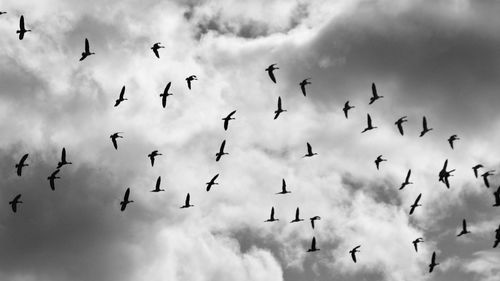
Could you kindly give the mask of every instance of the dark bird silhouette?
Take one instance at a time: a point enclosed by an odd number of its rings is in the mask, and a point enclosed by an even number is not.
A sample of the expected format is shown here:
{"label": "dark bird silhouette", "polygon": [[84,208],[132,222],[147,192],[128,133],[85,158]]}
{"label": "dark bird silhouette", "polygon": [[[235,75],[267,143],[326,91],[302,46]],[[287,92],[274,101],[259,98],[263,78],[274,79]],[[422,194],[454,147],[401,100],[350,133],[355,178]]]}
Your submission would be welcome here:
{"label": "dark bird silhouette", "polygon": [[416,252],[418,252],[418,243],[424,242],[423,238],[417,238],[416,240],[412,241],[412,243],[414,247]]}
{"label": "dark bird silhouette", "polygon": [[117,149],[117,138],[123,138],[123,136],[118,135],[124,132],[117,132],[111,135],[110,136],[113,146],[115,149],[116,151]]}
{"label": "dark bird silhouette", "polygon": [[24,38],[24,34],[27,32],[31,32],[31,30],[26,30],[25,28],[24,17],[25,16],[21,15],[19,25],[19,30],[18,30],[15,32],[19,34],[19,40],[22,40]]}
{"label": "dark bird silhouette", "polygon": [[411,169],[409,169],[406,176],[405,181],[402,183],[400,188],[398,189],[400,190],[404,188],[404,187],[408,185],[412,184],[414,183],[409,181],[410,179],[411,173]]}
{"label": "dark bird silhouette", "polygon": [[467,224],[465,219],[463,219],[462,225],[462,229],[460,233],[456,236],[458,237],[466,234],[471,233],[471,232],[467,230]]}
{"label": "dark bird silhouette", "polygon": [[56,179],[60,179],[61,178],[56,175],[58,174],[60,170],[58,169],[56,170],[47,178],[49,181],[50,186],[52,190],[55,190],[55,181]]}
{"label": "dark bird silhouette", "polygon": [[321,217],[319,216],[313,216],[315,217],[311,217],[310,220],[312,228],[313,230],[315,227],[315,221],[317,220],[321,220]]}
{"label": "dark bird silhouette", "polygon": [[402,124],[405,122],[407,122],[407,116],[404,116],[400,118],[393,124],[397,125],[399,131],[401,135],[404,135],[404,132]]}
{"label": "dark bird silhouette", "polygon": [[270,222],[279,221],[279,219],[275,219],[274,214],[275,214],[274,209],[274,207],[271,208],[270,218],[265,221],[266,222]]}
{"label": "dark bird silhouette", "polygon": [[415,201],[411,206],[411,208],[409,214],[412,215],[416,207],[421,206],[423,205],[418,204],[418,203],[421,198],[422,194],[420,193],[417,197]]}
{"label": "dark bird silhouette", "polygon": [[300,85],[301,90],[304,96],[306,96],[306,85],[311,84],[311,82],[307,80],[309,80],[312,78],[307,78],[302,81],[301,81],[299,85]]}
{"label": "dark bird silhouette", "polygon": [[25,162],[27,159],[29,155],[30,154],[26,154],[24,155],[23,155],[18,164],[15,164],[16,171],[18,176],[21,176],[22,174],[22,168],[30,165],[26,164],[25,163]]}
{"label": "dark bird silhouette", "polygon": [[478,164],[472,167],[475,177],[478,178],[478,169],[485,167],[481,164]]}
{"label": "dark bird silhouette", "polygon": [[500,205],[500,185],[497,189],[497,191],[492,194],[494,194],[495,202],[493,206],[495,207],[499,207]]}
{"label": "dark bird silhouette", "polygon": [[315,155],[317,155],[317,153],[313,153],[312,150],[312,149],[311,145],[307,142],[307,154],[304,155],[303,158],[306,157],[311,157]]}
{"label": "dark bird silhouette", "polygon": [[353,108],[355,108],[355,106],[351,106],[349,105],[349,101],[346,101],[343,108],[344,116],[345,114],[346,119],[348,119],[348,111]]}
{"label": "dark bird silhouette", "polygon": [[61,156],[61,160],[62,161],[58,162],[57,169],[60,169],[62,166],[72,164],[72,162],[68,162],[66,159],[66,151],[64,147],[63,147]]}
{"label": "dark bird silhouette", "polygon": [[222,140],[224,141],[222,142],[220,147],[219,152],[216,153],[216,161],[218,162],[221,158],[224,155],[228,155],[229,153],[224,152],[225,144],[226,144],[226,140]]}
{"label": "dark bird silhouette", "polygon": [[276,67],[276,63],[274,64],[272,64],[265,69],[265,71],[267,71],[270,78],[275,84],[276,82],[275,76],[274,74],[274,70],[278,69],[280,68]]}
{"label": "dark bird silhouette", "polygon": [[420,137],[422,137],[428,132],[434,129],[432,128],[428,128],[426,117],[424,115],[423,120],[423,129],[420,134]]}
{"label": "dark bird silhouette", "polygon": [[302,219],[300,219],[299,216],[299,207],[297,207],[295,214],[295,216],[294,220],[293,220],[289,223],[299,222],[304,220]]}
{"label": "dark bird silhouette", "polygon": [[206,183],[207,185],[206,190],[207,192],[210,191],[210,190],[213,185],[217,185],[219,184],[215,182],[216,180],[219,176],[219,174],[216,174],[210,181]]}
{"label": "dark bird silhouette", "polygon": [[188,89],[191,90],[191,84],[193,80],[198,80],[196,75],[191,75],[185,79],[187,81]]}
{"label": "dark bird silhouette", "polygon": [[279,97],[278,100],[277,106],[277,110],[274,111],[275,114],[274,119],[277,119],[279,115],[283,112],[285,112],[288,110],[283,110],[282,108],[281,97]]}
{"label": "dark bird silhouette", "polygon": [[461,139],[459,138],[458,137],[455,133],[454,135],[450,136],[448,140],[448,142],[450,145],[453,150],[454,148],[454,141]]}
{"label": "dark bird silhouette", "polygon": [[356,253],[361,251],[357,250],[362,246],[360,245],[357,246],[350,251],[349,252],[351,255],[351,257],[354,263],[356,263],[357,262],[356,257]]}
{"label": "dark bird silhouette", "polygon": [[154,53],[157,58],[160,58],[159,51],[160,48],[164,48],[166,47],[159,45],[162,43],[158,42],[154,44],[151,48],[152,49]]}
{"label": "dark bird silhouette", "polygon": [[89,42],[87,38],[85,38],[85,48],[83,53],[82,51],[82,58],[81,56],[80,61],[82,61],[87,57],[91,55],[92,55],[96,54],[94,52],[90,52]]}
{"label": "dark bird silhouette", "polygon": [[367,114],[367,127],[360,133],[363,133],[370,130],[377,128],[378,127],[374,127],[372,124],[372,120],[370,114]]}
{"label": "dark bird silhouette", "polygon": [[171,86],[171,82],[168,82],[163,92],[164,93],[160,93],[160,97],[162,98],[162,105],[164,109],[166,106],[167,98],[169,95],[173,95],[173,94],[168,92]]}
{"label": "dark bird silhouette", "polygon": [[450,189],[449,177],[453,175],[450,174],[456,170],[454,169],[453,169],[449,171],[447,170],[448,160],[447,158],[444,163],[443,167],[439,173],[439,181],[444,183],[448,189],[449,187]]}
{"label": "dark bird silhouette", "polygon": [[495,231],[496,235],[495,233],[495,239],[494,243],[493,248],[496,248],[500,242],[500,225]]}
{"label": "dark bird silhouette", "polygon": [[286,184],[285,179],[282,179],[282,190],[279,192],[275,194],[284,194],[291,193],[291,191],[288,191],[286,188]]}
{"label": "dark bird silhouette", "polygon": [[24,202],[20,201],[21,194],[18,194],[13,200],[8,203],[12,206],[11,207],[13,212],[16,213],[17,211],[17,205]]}
{"label": "dark bird silhouette", "polygon": [[125,90],[125,86],[123,86],[120,93],[119,98],[115,101],[115,105],[114,105],[115,107],[119,105],[122,102],[129,99],[125,98],[124,99]]}
{"label": "dark bird silhouette", "polygon": [[231,117],[236,113],[236,110],[233,111],[228,115],[224,118],[221,119],[224,120],[224,130],[227,130],[228,129],[228,125],[230,120],[234,120],[236,119]]}
{"label": "dark bird silhouette", "polygon": [[318,248],[316,248],[316,240],[314,236],[312,239],[311,246],[311,248],[306,251],[309,252],[313,252],[321,250]]}
{"label": "dark bird silhouette", "polygon": [[190,194],[188,193],[186,197],[184,205],[179,208],[183,209],[181,208],[187,208],[192,207],[195,205],[191,205],[190,202]]}
{"label": "dark bird silhouette", "polygon": [[135,201],[129,200],[130,190],[130,188],[127,188],[124,195],[123,201],[120,202],[121,207],[120,210],[123,211],[124,211],[127,205],[128,204],[133,202]]}
{"label": "dark bird silhouette", "polygon": [[488,177],[494,174],[495,170],[490,170],[486,172],[481,175],[483,177],[484,183],[488,189],[490,187],[488,179]]}
{"label": "dark bird silhouette", "polygon": [[372,85],[372,97],[370,97],[370,100],[369,104],[371,104],[375,102],[377,100],[381,98],[383,98],[383,96],[379,96],[377,92],[376,86],[373,82]]}
{"label": "dark bird silhouette", "polygon": [[0,11],[0,15],[5,14],[8,12]]}
{"label": "dark bird silhouette", "polygon": [[379,166],[381,162],[386,161],[388,160],[381,157],[384,157],[381,155],[379,155],[374,162],[375,162],[375,163],[377,170],[379,170]]}
{"label": "dark bird silhouette", "polygon": [[439,263],[436,263],[436,255],[434,251],[431,258],[431,263],[429,265],[429,273],[432,273],[434,269],[435,266],[439,265]]}
{"label": "dark bird silhouette", "polygon": [[150,191],[153,192],[158,192],[165,191],[164,189],[160,189],[161,180],[161,176],[159,176],[156,181],[155,187],[156,188]]}
{"label": "dark bird silhouette", "polygon": [[152,167],[154,166],[155,158],[156,157],[161,155],[163,154],[158,153],[158,150],[156,150],[152,151],[149,155],[148,153],[148,158],[149,156],[150,160]]}

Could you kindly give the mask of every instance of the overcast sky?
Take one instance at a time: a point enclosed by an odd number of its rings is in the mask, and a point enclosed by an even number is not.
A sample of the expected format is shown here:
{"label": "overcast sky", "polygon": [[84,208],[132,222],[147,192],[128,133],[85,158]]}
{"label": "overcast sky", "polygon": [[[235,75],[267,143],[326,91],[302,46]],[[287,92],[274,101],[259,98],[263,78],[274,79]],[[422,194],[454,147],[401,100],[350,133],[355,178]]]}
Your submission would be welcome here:
{"label": "overcast sky", "polygon": [[[460,280],[495,281],[500,273],[500,249],[492,249],[500,208],[492,207],[499,177],[490,177],[491,189],[474,177],[471,167],[481,162],[486,169],[500,170],[498,143],[500,136],[500,32],[500,3],[494,0],[424,0],[224,1],[169,1],[149,0],[101,1],[51,0],[35,1],[5,0],[0,7],[0,48],[0,247],[0,279],[16,281],[213,280],[359,281]],[[53,192],[46,178],[55,170],[64,146],[71,165],[63,166]],[[438,174],[446,158],[453,173],[450,190],[438,181]],[[17,176],[14,166],[25,153],[30,153],[21,177]],[[16,35],[21,14],[29,31],[21,42]],[[404,137],[399,134],[394,123],[401,116],[408,116]],[[161,105],[160,94],[170,80],[172,85],[165,110]],[[121,213],[119,203],[128,187],[132,203]],[[368,106],[373,81],[383,98]],[[87,37],[95,54],[79,61]],[[287,112],[272,120],[279,95]],[[431,275],[427,267],[434,250],[440,264]],[[264,69],[276,62],[276,85],[270,80]],[[433,130],[419,139],[424,114]],[[377,129],[362,134],[369,112]],[[115,132],[123,132],[116,151],[108,137]],[[411,185],[398,191],[408,169],[412,169]],[[410,206],[420,192],[422,205],[409,217]],[[218,163],[214,157],[224,139],[227,153]],[[125,84],[127,101],[113,107],[121,89]],[[8,202],[22,193],[17,213],[13,213]],[[280,221],[264,224],[273,205]],[[219,173],[218,184],[206,193],[205,183]],[[300,91],[299,81],[311,77],[305,98]],[[341,108],[348,99],[354,107],[346,120]],[[357,263],[353,263],[348,251],[361,244]],[[226,132],[221,118],[237,110]],[[155,149],[161,153],[152,168],[147,155]],[[456,238],[466,218],[471,234]],[[417,254],[410,242],[419,237],[425,238]],[[446,139],[455,133],[460,137],[452,151]],[[165,192],[151,193],[159,175]],[[302,159],[309,141],[317,155]],[[193,208],[179,209],[189,191]],[[373,161],[381,153],[386,159],[378,172]],[[192,74],[198,77],[189,91],[184,79]],[[285,178],[291,194],[277,195]],[[313,235],[320,251],[307,254]],[[149,48],[161,41],[160,60]],[[290,224],[298,206],[303,222]],[[321,216],[314,230],[310,228],[309,217]]]}

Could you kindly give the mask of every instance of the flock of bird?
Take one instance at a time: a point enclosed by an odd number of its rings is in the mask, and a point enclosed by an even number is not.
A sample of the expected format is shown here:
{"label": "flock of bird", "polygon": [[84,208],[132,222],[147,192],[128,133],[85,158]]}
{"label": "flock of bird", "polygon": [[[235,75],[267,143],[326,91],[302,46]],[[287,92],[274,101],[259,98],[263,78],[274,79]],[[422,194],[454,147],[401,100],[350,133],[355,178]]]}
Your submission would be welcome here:
{"label": "flock of bird", "polygon": [[[66,149],[62,148],[61,159],[54,170],[47,179],[51,190],[55,191],[55,181],[60,178],[58,174],[63,166],[73,164],[66,159]],[[438,175],[438,180],[450,188],[449,178],[456,169],[448,170],[448,160],[446,159],[443,166]],[[479,169],[484,168],[482,164],[477,164],[472,167],[475,178],[482,176],[486,188],[490,187],[488,177],[494,174],[495,170],[489,170],[479,175]],[[30,154],[24,154],[15,166],[17,175],[21,178],[23,168],[29,166],[26,162]],[[169,93],[172,82],[168,82],[164,90],[160,95],[162,108],[167,106],[167,97],[174,94]],[[134,202],[130,197],[130,188],[127,188],[120,204],[120,210],[125,211],[127,205]],[[24,16],[20,16],[19,28],[16,32],[19,36],[19,40],[23,40],[25,33],[32,31],[25,28]],[[86,37],[84,44],[84,50],[81,55],[80,62],[96,53],[90,51],[90,44]],[[371,85],[372,94],[368,102],[369,106],[385,96],[378,95],[375,83]],[[18,205],[22,203],[21,194],[17,194],[9,203],[14,214],[18,211]],[[274,71],[279,69],[276,64],[271,64],[265,70],[273,83],[277,83]],[[235,120],[236,109],[222,119],[224,130],[228,130],[230,120]],[[404,135],[403,123],[408,122],[407,116],[403,116],[394,123],[397,127],[399,134]],[[423,115],[422,124],[422,130],[418,136],[422,137],[434,129],[428,127],[427,119]],[[223,140],[218,151],[215,155],[215,160],[220,161],[223,155],[229,155],[224,151],[227,140]],[[278,118],[287,109],[283,109],[281,97],[278,97],[277,108],[274,112],[274,119]],[[124,132],[114,132],[110,137],[114,149],[118,150],[118,140]],[[423,193],[420,193],[410,207],[409,215],[412,215],[417,207],[421,206],[420,201]],[[367,127],[360,132],[364,133],[377,128],[373,123],[371,116],[367,113]],[[307,97],[306,86],[312,83],[308,77],[299,83],[302,94]],[[116,107],[126,100],[125,95],[125,86],[123,86],[114,105]],[[411,168],[407,173],[404,181],[398,190],[403,190],[407,186],[413,184],[410,180],[411,174]],[[358,262],[356,254],[360,252],[361,245],[357,245],[349,252],[354,263]],[[219,185],[216,181],[220,174],[216,174],[206,185],[206,192],[210,191],[214,185]],[[155,165],[155,158],[162,155],[157,149],[146,156],[150,159],[151,166]],[[156,57],[160,58],[159,49],[164,48],[159,41],[150,48]],[[356,107],[346,101],[342,110],[347,120],[349,111]],[[494,207],[500,207],[500,186],[494,193]],[[471,233],[467,228],[467,221],[463,218],[461,231],[457,237]],[[433,271],[435,266],[440,265],[436,261],[436,254],[434,250],[429,267],[429,272]],[[500,242],[500,225],[495,231],[495,237],[493,248],[497,247]],[[166,190],[161,188],[161,177],[158,177],[154,188],[151,192],[160,192]],[[310,248],[306,252],[320,251],[317,247],[316,239],[313,235]],[[283,178],[281,191],[276,193],[280,195],[291,193],[287,188],[286,182]],[[297,206],[294,218],[290,223],[305,221],[300,216],[300,211]],[[275,222],[280,220],[275,217],[275,210],[273,205],[269,218],[264,222]],[[313,152],[311,144],[307,143],[307,153],[302,157],[312,157],[318,154]],[[185,79],[189,90],[191,90],[192,82],[197,79],[196,75],[191,75]],[[181,208],[189,208],[195,206],[190,203],[190,194],[187,193],[185,201]],[[460,140],[456,134],[448,138],[449,145],[453,150],[455,141]],[[379,170],[381,163],[388,160],[379,155],[375,160],[376,169]],[[411,242],[418,253],[418,244],[424,242],[421,236]],[[320,215],[309,218],[313,230],[315,227],[315,221],[320,220]],[[7,12],[0,12],[1,16]]]}

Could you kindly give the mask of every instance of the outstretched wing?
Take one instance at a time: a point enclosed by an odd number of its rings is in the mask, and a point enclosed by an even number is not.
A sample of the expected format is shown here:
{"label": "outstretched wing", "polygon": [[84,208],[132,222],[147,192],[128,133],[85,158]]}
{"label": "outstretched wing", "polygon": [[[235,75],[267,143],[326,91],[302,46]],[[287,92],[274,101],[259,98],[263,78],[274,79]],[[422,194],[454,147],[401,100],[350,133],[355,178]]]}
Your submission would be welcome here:
{"label": "outstretched wing", "polygon": [[85,38],[85,53],[90,53],[90,51],[89,42],[87,38]]}
{"label": "outstretched wing", "polygon": [[273,70],[268,70],[268,73],[271,80],[275,83],[276,83],[276,80],[274,75]]}
{"label": "outstretched wing", "polygon": [[372,94],[374,98],[377,98],[378,96],[376,86],[373,82],[372,85]]}
{"label": "outstretched wing", "polygon": [[158,48],[153,48],[153,51],[156,57],[159,58],[160,58],[158,50]]}

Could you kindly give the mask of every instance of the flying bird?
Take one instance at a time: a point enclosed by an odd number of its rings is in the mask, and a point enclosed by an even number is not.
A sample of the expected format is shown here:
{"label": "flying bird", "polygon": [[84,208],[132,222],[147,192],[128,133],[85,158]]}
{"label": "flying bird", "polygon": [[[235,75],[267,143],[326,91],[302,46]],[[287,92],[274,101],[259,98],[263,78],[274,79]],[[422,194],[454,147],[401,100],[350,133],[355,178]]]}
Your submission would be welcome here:
{"label": "flying bird", "polygon": [[219,152],[216,153],[216,161],[218,162],[221,158],[222,156],[227,154],[228,155],[229,153],[224,152],[225,144],[226,144],[226,140],[222,140],[224,141],[222,142],[220,147]]}
{"label": "flying bird", "polygon": [[443,182],[445,184],[447,188],[450,188],[449,179],[450,176],[453,176],[450,174],[456,170],[454,169],[453,169],[449,171],[447,169],[448,159],[446,159],[444,163],[443,167],[439,173],[439,181]]}
{"label": "flying bird", "polygon": [[282,108],[281,97],[278,97],[277,110],[274,111],[275,114],[274,119],[277,119],[279,115],[283,112],[285,112],[288,110],[283,110]]}
{"label": "flying bird", "polygon": [[493,248],[496,248],[500,242],[500,225],[495,231],[496,235],[495,233],[495,239],[494,243]]}
{"label": "flying bird", "polygon": [[436,263],[435,258],[436,260],[436,255],[434,251],[431,258],[431,263],[429,265],[429,273],[432,273],[435,266],[439,265],[439,263]]}
{"label": "flying bird", "polygon": [[154,44],[151,48],[152,49],[154,53],[157,58],[160,58],[159,51],[160,48],[164,48],[166,47],[159,45],[162,43],[158,42]]}
{"label": "flying bird", "polygon": [[299,85],[300,85],[301,90],[304,96],[306,96],[306,85],[311,84],[311,82],[307,80],[309,80],[312,78],[307,78],[302,81],[301,81]]}
{"label": "flying bird", "polygon": [[315,217],[311,217],[310,220],[312,228],[313,230],[315,227],[315,221],[317,220],[321,220],[321,217],[319,216],[313,216]]}
{"label": "flying bird", "polygon": [[463,219],[462,225],[462,229],[460,233],[456,236],[458,237],[466,234],[471,233],[471,232],[467,230],[467,224],[465,219]]}
{"label": "flying bird", "polygon": [[61,156],[61,160],[57,165],[57,169],[60,169],[62,166],[72,164],[72,162],[68,162],[66,159],[66,151],[64,147],[63,147]]}
{"label": "flying bird", "polygon": [[31,30],[26,30],[25,28],[24,17],[25,16],[21,15],[19,25],[19,30],[18,30],[15,32],[19,34],[19,40],[22,40],[24,38],[24,34],[27,32],[31,32]]}
{"label": "flying bird", "polygon": [[13,200],[8,203],[12,206],[11,207],[13,212],[16,213],[17,211],[17,205],[24,202],[20,201],[21,194],[18,194]]}
{"label": "flying bird", "polygon": [[360,133],[363,133],[370,130],[377,128],[378,127],[374,127],[372,124],[372,120],[370,114],[367,114],[367,127]]}
{"label": "flying bird", "polygon": [[115,149],[116,151],[117,149],[117,138],[123,138],[123,136],[118,135],[124,132],[117,132],[111,135],[110,136],[113,146]]}
{"label": "flying bird", "polygon": [[165,191],[164,189],[160,189],[161,180],[161,176],[159,176],[156,181],[155,187],[156,188],[150,191],[153,192],[158,192]]}
{"label": "flying bird", "polygon": [[265,221],[266,222],[270,222],[279,221],[279,219],[275,219],[274,214],[274,207],[271,208],[270,218]]}
{"label": "flying bird", "polygon": [[8,12],[0,11],[0,15],[5,14]]}
{"label": "flying bird", "polygon": [[190,202],[190,195],[188,192],[187,194],[184,205],[179,208],[183,209],[181,208],[187,208],[192,207],[195,205],[191,205]]}
{"label": "flying bird", "polygon": [[227,130],[228,129],[228,125],[230,120],[234,120],[236,119],[231,117],[236,113],[236,110],[233,111],[228,115],[224,118],[221,119],[224,120],[224,130]]}
{"label": "flying bird", "polygon": [[289,223],[299,222],[304,220],[302,219],[300,219],[299,216],[299,207],[297,207],[295,214],[295,216],[294,220],[293,220]]}
{"label": "flying bird", "polygon": [[307,142],[307,154],[304,155],[303,158],[306,157],[311,157],[315,155],[317,155],[317,153],[313,153],[312,150],[312,149],[311,145]]}
{"label": "flying bird", "polygon": [[191,75],[185,79],[187,81],[188,89],[191,90],[191,84],[193,80],[198,80],[196,75]]}
{"label": "flying bird", "polygon": [[312,239],[311,246],[311,248],[306,251],[309,252],[313,252],[321,250],[317,248],[316,247],[316,240],[314,236]]}
{"label": "flying bird", "polygon": [[497,207],[499,207],[500,205],[500,185],[497,189],[497,191],[493,193],[494,195],[495,200],[495,204],[492,206]]}
{"label": "flying bird", "polygon": [[386,161],[388,160],[381,157],[384,157],[381,155],[379,155],[374,162],[375,162],[375,163],[377,170],[379,170],[379,166],[381,162]]}
{"label": "flying bird", "polygon": [[495,170],[490,170],[486,172],[481,175],[483,177],[484,183],[488,189],[490,187],[488,179],[488,177],[494,174]]}
{"label": "flying bird", "polygon": [[346,119],[348,119],[348,111],[353,108],[355,108],[355,106],[351,106],[349,105],[349,101],[346,101],[343,108],[344,116],[345,114]]}
{"label": "flying bird", "polygon": [[404,135],[404,132],[402,124],[405,122],[407,122],[407,116],[404,116],[400,118],[393,124],[397,125],[399,131],[401,135]]}
{"label": "flying bird", "polygon": [[129,200],[130,190],[130,188],[127,188],[124,195],[123,201],[120,202],[121,208],[119,209],[123,212],[125,209],[127,205],[128,204],[133,202],[135,201]]}
{"label": "flying bird", "polygon": [[375,83],[372,83],[372,97],[370,97],[370,101],[369,104],[371,104],[375,102],[377,100],[381,98],[383,98],[383,96],[380,96],[378,95]]}
{"label": "flying bird", "polygon": [[461,139],[459,138],[458,137],[455,133],[454,135],[450,136],[448,140],[448,142],[450,145],[453,150],[454,148],[454,141]]}
{"label": "flying bird", "polygon": [[349,252],[351,255],[351,257],[354,263],[356,263],[357,262],[356,257],[356,253],[361,251],[357,250],[362,246],[360,245],[357,246],[350,251]]}
{"label": "flying bird", "polygon": [[278,69],[280,68],[276,67],[276,63],[274,64],[272,64],[265,69],[265,71],[267,71],[270,78],[275,84],[276,82],[276,80],[274,74],[274,70]]}
{"label": "flying bird", "polygon": [[424,242],[423,238],[417,238],[416,240],[412,241],[412,243],[414,247],[416,252],[418,252],[418,243]]}
{"label": "flying bird", "polygon": [[475,177],[478,178],[478,169],[485,167],[481,164],[478,164],[472,167],[472,168],[474,172]]}
{"label": "flying bird", "polygon": [[420,137],[422,137],[428,132],[434,129],[432,128],[428,128],[426,117],[424,115],[423,120],[423,129],[420,134]]}
{"label": "flying bird", "polygon": [[167,98],[169,95],[173,95],[173,94],[168,92],[170,88],[171,84],[171,82],[168,82],[163,92],[164,93],[160,93],[160,97],[162,98],[162,105],[164,109],[166,106]]}
{"label": "flying bird", "polygon": [[418,203],[421,198],[422,194],[420,193],[417,197],[415,201],[411,206],[410,213],[408,214],[412,215],[416,207],[421,206],[423,205],[418,204]]}
{"label": "flying bird", "polygon": [[83,53],[82,51],[82,58],[81,56],[80,61],[82,61],[87,57],[91,55],[92,55],[96,54],[94,52],[90,52],[89,42],[87,38],[85,38],[85,48]]}
{"label": "flying bird", "polygon": [[414,183],[409,181],[410,179],[411,173],[411,169],[409,169],[406,176],[405,181],[402,183],[400,188],[398,189],[401,190],[406,186]]}
{"label": "flying bird", "polygon": [[285,179],[282,179],[282,190],[279,192],[275,194],[284,194],[291,193],[291,191],[288,191],[286,188],[286,184]]}
{"label": "flying bird", "polygon": [[219,174],[216,174],[210,181],[206,183],[207,185],[206,190],[207,192],[210,191],[210,190],[213,185],[217,185],[219,184],[215,182],[216,180],[219,176]]}
{"label": "flying bird", "polygon": [[150,160],[152,167],[154,166],[155,158],[156,157],[163,154],[158,153],[158,150],[156,150],[152,151],[149,155],[148,153],[148,158],[149,156]]}
{"label": "flying bird", "polygon": [[58,169],[56,170],[47,178],[49,181],[50,186],[52,190],[55,190],[55,181],[56,179],[60,179],[61,178],[56,175],[58,174],[60,170]]}
{"label": "flying bird", "polygon": [[27,159],[29,155],[30,154],[26,154],[24,155],[23,155],[18,164],[15,164],[16,171],[18,176],[21,176],[22,172],[22,168],[30,165],[26,164],[25,163],[25,162]]}
{"label": "flying bird", "polygon": [[115,101],[115,105],[114,106],[116,107],[122,102],[129,99],[125,98],[124,99],[125,90],[125,86],[123,86],[120,93],[119,98]]}

